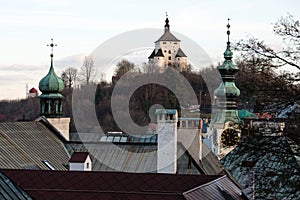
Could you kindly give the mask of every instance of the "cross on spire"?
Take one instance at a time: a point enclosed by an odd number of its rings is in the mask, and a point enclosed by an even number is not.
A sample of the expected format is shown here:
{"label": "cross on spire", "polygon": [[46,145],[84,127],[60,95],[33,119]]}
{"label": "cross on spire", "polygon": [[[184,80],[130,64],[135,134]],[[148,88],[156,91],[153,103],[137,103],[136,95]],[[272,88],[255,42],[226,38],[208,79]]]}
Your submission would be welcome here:
{"label": "cross on spire", "polygon": [[51,67],[53,67],[53,52],[54,46],[57,46],[57,44],[53,44],[53,38],[51,38],[51,44],[46,45],[51,47],[51,55],[50,53],[51,61]]}

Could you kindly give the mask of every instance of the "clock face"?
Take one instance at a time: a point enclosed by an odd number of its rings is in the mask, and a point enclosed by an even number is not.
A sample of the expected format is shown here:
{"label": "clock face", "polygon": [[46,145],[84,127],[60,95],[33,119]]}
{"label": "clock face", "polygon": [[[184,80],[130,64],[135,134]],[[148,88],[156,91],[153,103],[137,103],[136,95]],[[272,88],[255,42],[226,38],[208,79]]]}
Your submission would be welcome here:
{"label": "clock face", "polygon": [[229,128],[224,130],[221,136],[221,140],[222,144],[224,144],[226,146],[233,146],[237,144],[239,140],[238,132],[231,128]]}

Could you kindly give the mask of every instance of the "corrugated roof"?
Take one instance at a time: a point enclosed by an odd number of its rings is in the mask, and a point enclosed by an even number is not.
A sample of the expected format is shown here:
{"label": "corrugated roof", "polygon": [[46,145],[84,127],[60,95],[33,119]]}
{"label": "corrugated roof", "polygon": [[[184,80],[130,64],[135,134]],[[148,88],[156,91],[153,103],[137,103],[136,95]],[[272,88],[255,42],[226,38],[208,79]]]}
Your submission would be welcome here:
{"label": "corrugated roof", "polygon": [[232,199],[236,199],[234,200],[242,199],[246,199],[239,188],[226,176],[225,175],[221,177],[206,184],[204,184],[184,193],[186,200],[204,200],[211,199],[220,200],[225,199],[223,200]]}
{"label": "corrugated roof", "polygon": [[31,200],[32,198],[24,191],[19,187],[12,182],[8,177],[1,173],[0,174],[0,199],[11,200]]}
{"label": "corrugated roof", "polygon": [[[89,152],[93,162],[93,170],[100,171],[114,171],[137,172],[157,172],[157,135],[155,134],[143,135],[138,137],[133,135],[121,134],[102,135],[94,133],[84,133],[82,134],[72,133],[70,145],[72,146],[72,151],[81,152]],[[224,174],[224,169],[215,155],[204,145],[202,152],[202,159],[200,162],[198,152],[199,142],[195,141],[187,149],[178,141],[178,155],[183,155],[177,159],[177,169],[179,174],[204,174],[211,175]],[[114,142],[116,137],[119,137],[118,142]],[[79,142],[82,138],[83,143]]]}
{"label": "corrugated roof", "polygon": [[7,168],[20,169],[24,168],[49,169],[44,163],[43,161],[46,161],[57,170],[65,170],[67,169],[63,166],[68,164],[69,157],[63,143],[56,137],[54,133],[49,130],[43,123],[39,122],[12,122],[8,123],[0,123],[0,157],[3,159],[0,159],[0,168]]}
{"label": "corrugated roof", "polygon": [[[93,171],[111,171],[134,172],[140,173],[151,172],[157,172],[157,143],[121,143],[101,142],[99,143],[72,144],[73,149],[76,151],[87,151],[89,152],[93,162]],[[179,144],[178,153],[179,155],[183,155],[177,160],[177,165],[178,173],[183,174],[197,174],[204,173],[197,167],[195,162],[190,163],[191,159],[188,153],[182,151],[187,151]]]}
{"label": "corrugated roof", "polygon": [[[296,158],[300,156],[300,147],[286,137],[285,136],[277,137],[264,137],[256,136],[254,137],[250,137],[244,138],[241,144],[223,158],[221,161],[227,169],[245,190],[250,191],[250,187],[253,187],[252,180],[254,177],[254,192],[255,198],[272,199],[298,199],[300,195],[300,168]],[[248,162],[250,161],[254,163],[253,167],[249,169],[241,166],[244,161]],[[247,175],[242,173],[247,169]],[[247,180],[247,184],[242,182]],[[251,196],[250,192],[247,196]],[[298,146],[298,148],[294,147]]]}
{"label": "corrugated roof", "polygon": [[[161,199],[192,199],[191,194],[198,199],[201,196],[205,195],[205,193],[201,193],[196,194],[196,192],[201,186],[213,184],[225,189],[230,195],[235,195],[239,189],[227,182],[224,182],[221,176],[193,175],[183,175],[140,173],[128,173],[106,172],[90,172],[68,171],[53,171],[31,170],[5,170],[1,169],[0,172],[3,173],[35,199],[107,199],[105,200],[114,199],[129,199],[133,200],[138,199],[150,200]],[[204,188],[200,189],[205,192]],[[188,191],[190,191],[186,194],[183,194]],[[225,199],[224,197],[219,199]]]}

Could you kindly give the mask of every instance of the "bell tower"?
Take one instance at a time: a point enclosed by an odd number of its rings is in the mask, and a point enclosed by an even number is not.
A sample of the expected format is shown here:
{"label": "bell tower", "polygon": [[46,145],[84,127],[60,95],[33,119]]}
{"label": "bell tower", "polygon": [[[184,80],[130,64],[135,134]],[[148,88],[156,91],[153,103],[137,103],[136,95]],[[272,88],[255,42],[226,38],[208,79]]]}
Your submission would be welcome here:
{"label": "bell tower", "polygon": [[233,54],[231,50],[229,36],[230,38],[230,26],[228,18],[227,31],[227,38],[228,36],[226,51],[225,49],[224,56],[225,60],[223,64],[217,67],[218,70],[221,75],[222,80],[218,88],[214,92],[214,94],[217,98],[218,111],[213,118],[211,123],[212,131],[212,150],[218,157],[220,159],[232,150],[233,150],[239,141],[241,132],[239,127],[240,121],[238,115],[236,102],[237,98],[240,94],[240,90],[236,87],[235,82],[235,75],[239,70],[237,66],[233,64],[232,57]]}
{"label": "bell tower", "polygon": [[53,47],[58,45],[53,44],[53,39],[51,39],[51,43],[52,44],[46,45],[51,47],[51,55],[50,53],[51,61],[50,68],[48,73],[45,77],[40,80],[39,84],[39,88],[42,93],[39,97],[40,99],[40,115],[42,115],[48,118],[55,118],[60,117],[63,115],[62,108],[62,101],[64,97],[61,93],[64,88],[64,84],[61,78],[57,76],[54,70],[53,63]]}

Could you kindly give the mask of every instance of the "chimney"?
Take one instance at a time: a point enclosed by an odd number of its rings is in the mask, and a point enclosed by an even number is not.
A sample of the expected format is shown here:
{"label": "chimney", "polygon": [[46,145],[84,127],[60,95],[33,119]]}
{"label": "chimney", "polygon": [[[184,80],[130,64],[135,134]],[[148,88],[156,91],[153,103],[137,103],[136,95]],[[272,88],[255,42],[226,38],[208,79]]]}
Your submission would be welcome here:
{"label": "chimney", "polygon": [[51,125],[57,129],[66,140],[67,141],[69,141],[69,130],[70,122],[70,118],[66,117],[63,117],[59,118],[47,118],[47,120]]}
{"label": "chimney", "polygon": [[69,170],[72,171],[92,171],[92,162],[88,152],[74,152],[71,157],[69,161],[69,166],[70,166]]}
{"label": "chimney", "polygon": [[157,172],[160,173],[164,173],[175,174],[177,171],[177,129],[178,115],[177,110],[158,109],[156,110],[157,120],[157,128],[158,140],[157,163]]}

